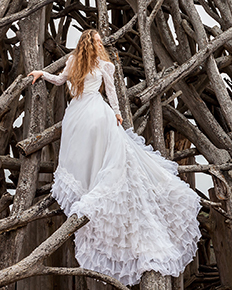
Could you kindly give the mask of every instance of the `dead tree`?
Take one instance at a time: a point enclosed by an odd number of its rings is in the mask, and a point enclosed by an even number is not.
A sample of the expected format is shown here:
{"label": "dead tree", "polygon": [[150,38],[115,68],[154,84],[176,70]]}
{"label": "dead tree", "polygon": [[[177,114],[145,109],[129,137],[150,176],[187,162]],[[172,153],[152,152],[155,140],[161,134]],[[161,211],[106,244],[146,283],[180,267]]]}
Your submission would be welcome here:
{"label": "dead tree", "polygon": [[[197,256],[178,279],[170,279],[152,271],[144,273],[140,285],[131,288],[153,289],[232,289],[232,232],[231,228],[232,216],[231,170],[232,140],[232,0],[155,0],[151,1],[113,0],[82,1],[72,0],[44,0],[36,1],[2,0],[0,10],[0,166],[0,288],[5,289],[20,289],[55,289],[102,289],[106,287],[91,278],[108,283],[107,289],[129,289],[113,278],[78,267],[74,257],[72,242],[70,238],[74,232],[89,221],[86,217],[79,219],[75,214],[65,221],[64,215],[50,194],[53,173],[57,164],[62,117],[70,97],[65,86],[59,89],[39,79],[35,86],[30,86],[32,78],[26,76],[32,69],[43,69],[52,73],[61,71],[72,49],[67,47],[67,39],[75,37],[72,31],[80,32],[89,28],[97,28],[116,68],[115,82],[125,129],[133,126],[137,133],[144,136],[147,144],[151,144],[169,159],[179,162],[179,175],[191,185],[202,198],[202,209],[198,217],[202,234]],[[213,184],[208,197],[194,186],[194,172],[201,172],[212,177]],[[209,164],[195,164],[196,155],[203,155]],[[204,22],[204,14],[215,22],[215,26]]]}

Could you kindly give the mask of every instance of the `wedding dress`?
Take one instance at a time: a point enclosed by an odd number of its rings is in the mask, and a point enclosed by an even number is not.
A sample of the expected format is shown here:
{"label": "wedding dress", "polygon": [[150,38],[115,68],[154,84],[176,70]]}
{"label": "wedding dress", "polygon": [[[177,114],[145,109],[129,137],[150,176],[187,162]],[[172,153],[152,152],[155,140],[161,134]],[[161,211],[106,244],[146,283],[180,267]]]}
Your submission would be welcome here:
{"label": "wedding dress", "polygon": [[[73,98],[66,110],[62,124],[62,132],[58,166],[54,174],[54,184],[52,188],[52,194],[68,217],[75,213],[79,216],[86,215],[91,221],[75,233],[75,255],[81,267],[97,271],[114,277],[126,285],[131,285],[139,283],[142,273],[152,269],[164,275],[178,276],[192,259],[196,252],[199,239],[201,235],[198,226],[197,215],[200,209],[199,198],[193,190],[177,176],[177,164],[164,158],[150,146],[146,146],[143,138],[134,133],[131,129],[125,131],[121,125],[117,126],[115,114],[120,113],[113,80],[114,64],[99,59],[99,66],[86,76],[82,95],[78,98]],[[62,73],[57,76],[44,72],[43,79],[60,86],[67,80],[69,68],[73,55],[68,60]],[[103,78],[111,108],[104,100],[98,91]],[[71,89],[74,96],[75,91]]]}

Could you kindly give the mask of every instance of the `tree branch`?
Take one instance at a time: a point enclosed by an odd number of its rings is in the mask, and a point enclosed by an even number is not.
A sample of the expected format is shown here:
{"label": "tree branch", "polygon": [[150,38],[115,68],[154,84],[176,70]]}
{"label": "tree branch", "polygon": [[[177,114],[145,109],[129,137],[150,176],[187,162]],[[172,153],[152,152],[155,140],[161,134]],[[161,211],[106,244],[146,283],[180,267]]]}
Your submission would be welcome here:
{"label": "tree branch", "polygon": [[211,54],[226,42],[232,38],[232,28],[231,28],[224,32],[220,35],[216,37],[210,42],[202,49],[194,55],[187,61],[177,68],[172,71],[169,75],[163,78],[157,80],[154,85],[149,87],[142,92],[140,96],[141,102],[144,103],[158,95],[166,91],[178,81],[186,76],[195,69]]}
{"label": "tree branch", "polygon": [[147,20],[148,24],[148,26],[152,26],[151,25],[158,11],[161,7],[164,1],[165,0],[158,0],[156,4],[155,5],[155,6],[152,11]]}
{"label": "tree branch", "polygon": [[57,230],[46,240],[41,244],[28,256],[16,264],[0,271],[0,286],[4,286],[11,283],[22,279],[28,277],[35,275],[39,275],[43,268],[42,264],[43,260],[49,256],[59,248],[65,241],[69,239],[72,234],[87,223],[90,222],[88,218],[84,216],[78,219],[77,215],[75,213],[65,221],[58,230]]}
{"label": "tree branch", "polygon": [[22,155],[26,156],[35,152],[39,150],[45,146],[46,145],[59,139],[61,134],[62,121],[61,123],[61,121],[46,129],[42,132],[40,134],[36,134],[32,136],[17,143],[16,146],[18,148]]}
{"label": "tree branch", "polygon": [[190,149],[186,149],[181,151],[177,151],[174,153],[174,157],[173,159],[174,161],[178,161],[182,159],[197,155],[199,155],[200,154],[198,150],[195,148],[188,148]]}
{"label": "tree branch", "polygon": [[19,75],[9,87],[4,92],[1,96],[0,99],[0,118],[6,113],[10,110],[10,105],[15,98],[20,95],[21,90],[18,90],[18,87],[22,85],[23,80],[24,80],[22,75]]}
{"label": "tree branch", "polygon": [[28,16],[29,15],[33,13],[41,8],[46,5],[53,2],[53,0],[38,0],[37,2],[33,2],[33,5],[29,5],[28,7],[17,13],[15,13],[11,15],[5,17],[1,19],[0,20],[0,27],[2,27],[12,23],[13,22]]}
{"label": "tree branch", "polygon": [[191,141],[196,147],[200,153],[204,155],[209,162],[214,164],[218,164],[218,159],[223,163],[229,162],[230,156],[227,151],[223,149],[219,149],[210,142],[209,140],[198,128],[188,121],[186,117],[175,109],[169,105],[163,107],[163,114],[165,119],[169,121],[170,125]]}
{"label": "tree branch", "polygon": [[[20,95],[21,91],[25,89],[32,81],[33,80],[33,76],[22,78],[22,75],[19,75],[16,79],[3,93],[0,97],[0,118],[6,113],[10,104],[16,97]],[[50,73],[53,73],[59,70],[63,67],[64,67],[65,63],[70,55],[72,54],[70,53],[54,62],[45,68],[43,70]]]}
{"label": "tree branch", "polygon": [[[20,167],[22,163],[22,159],[15,158],[8,156],[1,156],[0,154],[0,160],[1,164],[0,164],[2,168],[11,170],[16,171],[20,171]],[[54,162],[47,161],[44,161],[40,162],[39,172],[44,173],[53,173],[54,171]]]}
{"label": "tree branch", "polygon": [[221,207],[222,205],[221,203],[209,201],[202,198],[201,199],[201,203],[206,206],[209,207],[211,207],[218,212],[227,219],[232,220],[232,218],[231,214],[229,214]]}
{"label": "tree branch", "polygon": [[12,205],[13,200],[13,196],[8,192],[7,192],[1,196],[0,201],[0,213],[6,209],[11,203]]}
{"label": "tree branch", "polygon": [[48,207],[55,202],[55,199],[50,194],[44,198],[31,207],[21,212],[20,215],[12,215],[3,219],[0,220],[0,233],[1,233],[15,229],[24,226],[29,222],[34,220]]}
{"label": "tree branch", "polygon": [[198,172],[208,172],[210,169],[215,168],[216,170],[220,170],[227,171],[232,169],[232,163],[223,163],[225,164],[216,165],[212,164],[204,165],[200,164],[188,165],[182,165],[178,167],[178,169],[179,173],[183,173]]}
{"label": "tree branch", "polygon": [[103,43],[103,44],[107,46],[108,45],[114,43],[119,39],[123,37],[127,32],[131,30],[134,25],[136,24],[138,17],[136,13],[131,20],[117,31],[113,34],[109,36],[104,38]]}
{"label": "tree branch", "polygon": [[54,267],[50,267],[44,266],[42,269],[42,274],[63,275],[71,275],[84,276],[96,279],[107,283],[113,286],[118,289],[123,290],[127,290],[130,288],[128,288],[122,284],[117,280],[116,279],[111,277],[94,271],[81,268],[74,268]]}

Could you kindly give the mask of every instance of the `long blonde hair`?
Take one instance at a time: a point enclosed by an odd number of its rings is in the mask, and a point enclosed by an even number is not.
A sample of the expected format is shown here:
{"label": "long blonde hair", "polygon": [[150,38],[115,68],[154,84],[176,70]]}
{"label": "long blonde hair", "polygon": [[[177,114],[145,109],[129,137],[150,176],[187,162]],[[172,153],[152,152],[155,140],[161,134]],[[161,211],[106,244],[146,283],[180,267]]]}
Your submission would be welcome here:
{"label": "long blonde hair", "polygon": [[90,29],[84,31],[81,36],[79,40],[76,48],[73,53],[74,57],[71,65],[69,71],[69,75],[68,80],[70,81],[75,92],[75,97],[78,97],[83,92],[84,86],[84,81],[86,76],[89,72],[92,73],[93,69],[99,65],[98,56],[103,60],[110,61],[107,53],[103,45],[100,51],[98,47],[94,36],[98,33],[97,30]]}

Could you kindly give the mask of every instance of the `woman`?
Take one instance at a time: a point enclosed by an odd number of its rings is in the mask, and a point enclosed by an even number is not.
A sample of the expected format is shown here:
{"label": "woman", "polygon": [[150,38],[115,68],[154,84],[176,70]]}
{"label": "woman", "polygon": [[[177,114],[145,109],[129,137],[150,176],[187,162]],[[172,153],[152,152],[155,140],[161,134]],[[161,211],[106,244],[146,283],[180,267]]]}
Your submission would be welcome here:
{"label": "woman", "polygon": [[[33,84],[39,76],[54,84],[60,85],[67,81],[71,82],[71,93],[73,97],[66,111],[62,124],[61,146],[59,156],[59,164],[54,175],[54,184],[52,188],[52,195],[58,202],[66,215],[70,216],[75,213],[79,216],[85,215],[90,219],[89,223],[75,233],[76,257],[81,267],[97,271],[114,277],[126,285],[132,285],[138,283],[143,272],[152,269],[164,275],[178,276],[195,255],[200,234],[196,217],[200,208],[198,196],[188,185],[177,177],[177,164],[162,158],[158,152],[154,152],[151,146],[146,146],[142,138],[133,133],[131,129],[124,131],[113,80],[114,65],[110,62],[99,35],[96,30],[88,30],[83,32],[75,50],[68,60],[62,73],[57,76],[41,71],[35,71],[29,74],[34,76]],[[107,96],[112,108],[104,101],[99,91],[103,79]]]}

